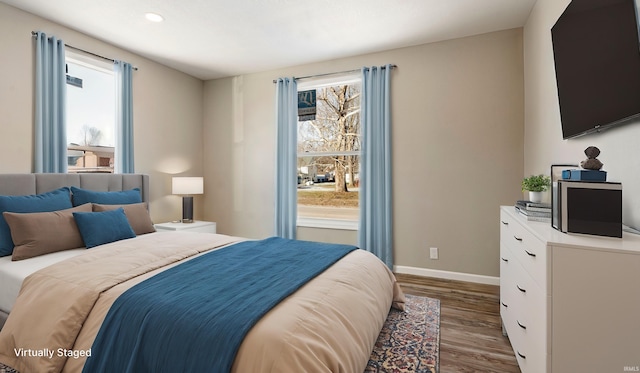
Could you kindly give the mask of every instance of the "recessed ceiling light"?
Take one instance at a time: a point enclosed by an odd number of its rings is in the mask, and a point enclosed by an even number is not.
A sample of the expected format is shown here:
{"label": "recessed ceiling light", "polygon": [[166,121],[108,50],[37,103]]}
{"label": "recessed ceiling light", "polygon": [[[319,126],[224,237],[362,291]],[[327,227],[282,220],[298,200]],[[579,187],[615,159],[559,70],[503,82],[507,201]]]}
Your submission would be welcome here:
{"label": "recessed ceiling light", "polygon": [[145,16],[146,19],[153,22],[161,22],[165,19],[162,16],[156,13],[146,13]]}

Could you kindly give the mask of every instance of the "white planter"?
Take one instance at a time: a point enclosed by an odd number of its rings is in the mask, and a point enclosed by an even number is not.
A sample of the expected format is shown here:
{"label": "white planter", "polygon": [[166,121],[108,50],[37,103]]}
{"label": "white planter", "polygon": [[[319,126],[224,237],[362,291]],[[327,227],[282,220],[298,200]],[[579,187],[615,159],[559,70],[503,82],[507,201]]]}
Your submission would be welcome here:
{"label": "white planter", "polygon": [[543,192],[539,192],[529,191],[529,199],[531,202],[535,202],[538,203],[542,202],[543,196]]}

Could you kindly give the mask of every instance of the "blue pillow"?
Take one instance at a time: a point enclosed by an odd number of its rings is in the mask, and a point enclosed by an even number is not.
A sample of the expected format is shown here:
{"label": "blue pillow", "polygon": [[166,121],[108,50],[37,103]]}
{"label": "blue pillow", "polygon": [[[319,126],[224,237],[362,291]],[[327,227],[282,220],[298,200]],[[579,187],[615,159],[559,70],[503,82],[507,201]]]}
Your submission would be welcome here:
{"label": "blue pillow", "polygon": [[91,248],[100,245],[124,239],[137,237],[130,225],[126,216],[123,207],[118,209],[101,212],[73,212],[74,218],[86,247]]}
{"label": "blue pillow", "polygon": [[72,186],[71,190],[73,197],[73,206],[78,206],[87,203],[93,203],[109,205],[118,204],[126,204],[141,203],[142,201],[140,190],[138,187],[130,190],[120,191],[103,192],[95,191],[79,188]]}
{"label": "blue pillow", "polygon": [[53,191],[36,195],[16,196],[0,196],[0,256],[6,256],[11,255],[14,247],[9,227],[2,213],[7,212],[27,213],[36,212],[48,212],[67,209],[73,207],[70,198],[70,191],[68,187],[63,187]]}

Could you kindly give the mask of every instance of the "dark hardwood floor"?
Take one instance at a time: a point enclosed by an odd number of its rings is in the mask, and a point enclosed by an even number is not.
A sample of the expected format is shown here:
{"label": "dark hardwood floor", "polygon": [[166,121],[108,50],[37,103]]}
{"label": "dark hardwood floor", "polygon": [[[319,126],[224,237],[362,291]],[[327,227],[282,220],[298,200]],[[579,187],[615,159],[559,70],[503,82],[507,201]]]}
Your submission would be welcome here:
{"label": "dark hardwood floor", "polygon": [[499,311],[499,287],[497,286],[400,274],[395,275],[405,293],[439,299],[441,303],[440,326],[440,373],[469,372],[495,373],[514,372],[520,372],[512,349],[508,339],[502,335]]}

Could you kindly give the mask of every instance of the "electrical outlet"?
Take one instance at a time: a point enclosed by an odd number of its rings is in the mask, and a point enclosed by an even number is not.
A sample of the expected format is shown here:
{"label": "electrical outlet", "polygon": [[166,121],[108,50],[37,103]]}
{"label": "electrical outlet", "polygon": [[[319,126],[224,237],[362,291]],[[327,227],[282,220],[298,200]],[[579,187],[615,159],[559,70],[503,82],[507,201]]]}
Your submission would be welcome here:
{"label": "electrical outlet", "polygon": [[431,247],[430,250],[430,259],[438,259],[439,257],[438,248],[436,247]]}

